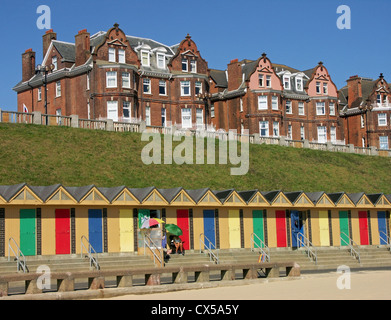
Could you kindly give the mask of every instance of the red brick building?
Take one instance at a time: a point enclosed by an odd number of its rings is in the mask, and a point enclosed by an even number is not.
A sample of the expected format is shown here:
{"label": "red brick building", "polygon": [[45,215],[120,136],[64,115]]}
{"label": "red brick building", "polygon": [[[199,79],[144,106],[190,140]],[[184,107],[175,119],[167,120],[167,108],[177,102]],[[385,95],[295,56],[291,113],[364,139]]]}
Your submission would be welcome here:
{"label": "red brick building", "polygon": [[272,63],[265,53],[258,60],[232,60],[225,71],[219,70],[210,70],[211,86],[210,90],[213,94],[211,110],[212,124],[225,130],[236,129],[239,133],[244,129],[248,129],[250,134],[258,133],[265,137],[277,137],[284,136],[288,139],[299,140],[306,139],[311,141],[343,143],[344,135],[342,124],[339,118],[338,109],[338,91],[322,61],[312,69],[301,71],[284,65]]}
{"label": "red brick building", "polygon": [[[145,120],[147,125],[164,126],[170,122],[186,128],[203,127],[207,122],[207,110],[205,101],[197,97],[201,94],[207,94],[209,89],[208,64],[201,56],[196,44],[189,35],[177,45],[168,46],[153,40],[127,35],[116,25],[106,32],[99,32],[91,36],[86,30],[79,31],[75,38],[75,43],[68,43],[57,40],[57,34],[50,29],[43,37],[43,66],[53,65],[53,71],[47,74],[47,113],[51,115],[76,115],[84,119],[109,119],[126,122]],[[29,112],[38,111],[45,113],[45,79],[43,73],[36,73],[36,59],[35,52],[29,48],[22,56],[22,81],[13,88],[18,94],[18,111],[22,113],[25,105]]]}
{"label": "red brick building", "polygon": [[381,149],[390,149],[391,129],[391,92],[389,86],[382,74],[377,80],[355,76],[350,77],[347,81],[347,85],[340,90],[339,95],[339,101],[341,108],[341,118],[343,119],[346,141],[346,143],[352,144],[359,147],[367,147],[372,146]]}

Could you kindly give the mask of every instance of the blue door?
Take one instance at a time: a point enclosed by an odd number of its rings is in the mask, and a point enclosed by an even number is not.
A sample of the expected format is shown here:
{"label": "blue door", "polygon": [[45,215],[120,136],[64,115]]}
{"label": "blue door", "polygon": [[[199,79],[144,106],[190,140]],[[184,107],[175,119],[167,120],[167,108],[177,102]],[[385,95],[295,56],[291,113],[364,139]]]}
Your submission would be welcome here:
{"label": "blue door", "polygon": [[302,220],[301,220],[299,211],[295,210],[292,210],[291,213],[291,220],[292,240],[292,247],[299,247],[299,245],[297,239],[298,234],[300,233],[304,235],[304,230]]}
{"label": "blue door", "polygon": [[89,241],[92,246],[95,250],[97,252],[101,252],[103,251],[103,247],[102,226],[102,210],[98,209],[89,209],[88,211],[88,215],[89,237]]}
{"label": "blue door", "polygon": [[386,212],[384,211],[378,211],[378,224],[379,230],[380,244],[383,245],[387,244],[387,237],[386,218]]}
{"label": "blue door", "polygon": [[[215,215],[214,210],[205,210],[203,211],[204,217],[204,230],[205,240],[205,244],[209,249],[209,246],[213,249],[216,244],[215,227]],[[211,247],[210,245],[211,242]]]}

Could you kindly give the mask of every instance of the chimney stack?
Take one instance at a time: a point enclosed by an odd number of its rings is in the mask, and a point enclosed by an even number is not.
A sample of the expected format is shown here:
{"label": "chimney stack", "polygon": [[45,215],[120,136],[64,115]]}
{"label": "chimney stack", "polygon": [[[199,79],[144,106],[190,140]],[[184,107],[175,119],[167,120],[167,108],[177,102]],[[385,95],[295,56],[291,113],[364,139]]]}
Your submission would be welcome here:
{"label": "chimney stack", "polygon": [[350,107],[353,102],[360,98],[362,98],[362,78],[357,75],[353,76],[352,76],[347,80],[348,92],[348,107]]}
{"label": "chimney stack", "polygon": [[77,35],[75,37],[75,60],[76,66],[79,66],[85,64],[85,63],[88,59],[90,55],[90,33],[88,33],[86,29],[79,31]]}
{"label": "chimney stack", "polygon": [[53,40],[57,40],[57,35],[54,31],[53,33],[53,29],[51,29],[47,31],[46,32],[43,36],[43,58],[45,58],[47,51],[48,50],[50,45],[52,41]]}
{"label": "chimney stack", "polygon": [[228,64],[228,89],[229,91],[237,89],[241,85],[242,81],[242,72],[241,63],[237,60],[239,59],[235,59],[230,61],[230,64]]}
{"label": "chimney stack", "polygon": [[22,55],[22,81],[24,82],[29,80],[34,76],[35,72],[35,54],[36,54],[32,49],[28,49]]}

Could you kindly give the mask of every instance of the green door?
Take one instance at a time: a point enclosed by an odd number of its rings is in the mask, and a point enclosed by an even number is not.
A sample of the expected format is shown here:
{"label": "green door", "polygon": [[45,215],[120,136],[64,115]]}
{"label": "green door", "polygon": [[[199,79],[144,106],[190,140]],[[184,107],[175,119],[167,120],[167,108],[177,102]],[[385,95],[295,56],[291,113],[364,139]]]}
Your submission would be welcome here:
{"label": "green door", "polygon": [[36,254],[36,216],[35,209],[20,209],[20,248],[22,252],[25,256],[34,255]]}
{"label": "green door", "polygon": [[349,231],[348,212],[346,211],[340,211],[339,214],[340,229],[341,237],[341,246],[347,246],[349,243]]}
{"label": "green door", "polygon": [[253,233],[257,236],[254,236],[255,247],[263,247],[263,245],[259,239],[263,240],[264,242],[264,227],[263,214],[263,210],[253,210]]}

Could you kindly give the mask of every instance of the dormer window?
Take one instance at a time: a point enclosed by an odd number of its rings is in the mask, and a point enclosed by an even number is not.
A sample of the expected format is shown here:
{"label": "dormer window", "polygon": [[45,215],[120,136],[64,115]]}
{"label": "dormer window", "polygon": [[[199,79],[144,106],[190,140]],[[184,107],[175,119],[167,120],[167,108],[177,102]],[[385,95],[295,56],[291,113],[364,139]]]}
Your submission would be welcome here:
{"label": "dormer window", "polygon": [[323,94],[328,94],[328,86],[327,82],[324,82],[323,85]]}
{"label": "dormer window", "polygon": [[141,58],[142,66],[144,66],[149,67],[150,65],[150,59],[149,52],[147,51],[141,51]]}
{"label": "dormer window", "polygon": [[116,52],[115,48],[109,48],[108,57],[109,55],[109,62],[116,62]]}
{"label": "dormer window", "polygon": [[53,56],[52,59],[52,63],[54,66],[53,72],[54,71],[56,71],[58,66],[57,63],[57,56]]}
{"label": "dormer window", "polygon": [[285,76],[283,77],[284,89],[290,90],[290,78],[289,76]]}
{"label": "dormer window", "polygon": [[316,82],[316,93],[319,94],[321,93],[321,86],[320,88],[321,84],[320,82]]}
{"label": "dormer window", "polygon": [[182,59],[182,71],[184,72],[188,72],[188,60],[186,59]]}
{"label": "dormer window", "polygon": [[265,75],[261,74],[259,76],[259,87],[263,87],[264,85],[264,76]]}
{"label": "dormer window", "polygon": [[165,55],[161,53],[157,53],[157,67],[161,69],[164,69],[166,67],[165,64]]}
{"label": "dormer window", "polygon": [[197,71],[197,64],[196,60],[191,60],[190,63],[190,72],[192,73],[196,73]]}
{"label": "dormer window", "polygon": [[299,78],[296,78],[296,90],[299,91],[303,91],[303,79],[301,77],[297,77]]}
{"label": "dormer window", "polygon": [[272,76],[268,75],[266,77],[266,86],[267,88],[271,88],[271,77]]}
{"label": "dormer window", "polygon": [[121,49],[120,49],[118,51],[118,62],[121,63],[126,63],[125,54],[125,50]]}

